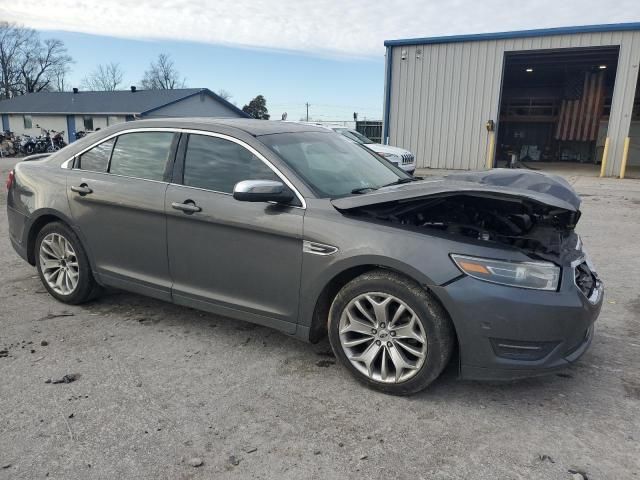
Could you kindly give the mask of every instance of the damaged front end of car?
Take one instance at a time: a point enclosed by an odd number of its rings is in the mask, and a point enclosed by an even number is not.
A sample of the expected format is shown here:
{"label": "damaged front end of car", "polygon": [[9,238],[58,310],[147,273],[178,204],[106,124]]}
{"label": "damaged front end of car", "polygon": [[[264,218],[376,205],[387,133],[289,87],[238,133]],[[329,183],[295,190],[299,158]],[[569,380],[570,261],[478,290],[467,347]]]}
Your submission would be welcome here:
{"label": "damaged front end of car", "polygon": [[562,179],[533,172],[493,171],[456,174],[380,190],[370,194],[334,200],[333,205],[344,214],[390,223],[413,229],[426,229],[430,232],[470,238],[479,241],[496,243],[520,249],[533,258],[551,261],[563,260],[566,255],[575,256],[578,240],[574,230],[581,214],[579,210],[580,199],[573,189]]}
{"label": "damaged front end of car", "polygon": [[458,260],[467,252],[450,252],[452,259],[463,273],[480,280],[516,287],[555,291],[559,288],[562,269],[571,276],[572,282],[592,304],[601,302],[602,283],[583,248],[580,238],[574,231],[580,216],[580,197],[566,180],[560,177],[527,170],[494,169],[489,171],[460,173],[383,188],[367,194],[334,199],[331,204],[345,215],[398,226],[405,229],[467,242],[516,249],[532,260],[516,265],[496,259],[474,259]]}
{"label": "damaged front end of car", "polygon": [[[460,343],[460,376],[471,379],[511,379],[540,374],[563,367],[579,358],[587,349],[593,334],[593,325],[602,304],[603,286],[587,256],[575,228],[580,216],[580,198],[570,185],[561,178],[524,170],[493,170],[486,172],[462,173],[380,189],[366,194],[334,199],[331,203],[344,215],[434,237],[451,239],[456,250],[447,253],[462,274],[457,279],[429,287],[450,314]],[[483,246],[499,247],[505,254],[485,257]]]}

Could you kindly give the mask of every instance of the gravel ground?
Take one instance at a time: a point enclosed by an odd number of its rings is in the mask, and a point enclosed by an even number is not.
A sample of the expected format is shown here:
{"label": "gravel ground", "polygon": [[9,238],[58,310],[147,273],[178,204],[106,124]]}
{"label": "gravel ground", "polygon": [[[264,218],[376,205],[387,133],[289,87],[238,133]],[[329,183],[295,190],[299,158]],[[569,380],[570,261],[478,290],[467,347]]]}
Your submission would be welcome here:
{"label": "gravel ground", "polygon": [[[39,283],[35,269],[23,262],[10,247],[5,213],[0,216],[0,348],[0,444],[0,478],[137,478],[141,479],[258,478],[296,479],[305,478],[544,479],[572,479],[571,470],[583,472],[588,479],[640,479],[640,248],[640,181],[578,177],[570,179],[584,196],[583,217],[578,228],[608,288],[592,347],[578,363],[559,375],[507,384],[459,382],[452,367],[428,390],[410,398],[389,397],[363,388],[336,364],[327,343],[311,346],[271,330],[125,293],[112,293],[86,306],[67,306],[53,300]],[[59,379],[66,374],[78,374],[74,383],[45,383],[46,379]],[[0,158],[0,174],[4,180],[13,160]]]}

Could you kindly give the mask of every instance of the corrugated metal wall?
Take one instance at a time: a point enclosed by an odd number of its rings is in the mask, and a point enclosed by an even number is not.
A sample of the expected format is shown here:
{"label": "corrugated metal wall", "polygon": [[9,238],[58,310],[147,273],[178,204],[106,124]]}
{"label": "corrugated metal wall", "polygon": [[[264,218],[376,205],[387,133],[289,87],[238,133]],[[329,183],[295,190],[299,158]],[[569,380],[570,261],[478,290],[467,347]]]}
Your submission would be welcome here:
{"label": "corrugated metal wall", "polygon": [[609,124],[610,152],[607,173],[616,176],[620,167],[624,139],[628,134],[640,58],[640,31],[625,31],[544,36],[536,37],[388,47],[387,56],[391,49],[391,87],[389,98],[389,143],[411,150],[417,155],[418,167],[437,168],[480,169],[486,166],[489,135],[485,127],[487,120],[498,120],[504,56],[505,52],[516,51],[599,46],[621,46]]}

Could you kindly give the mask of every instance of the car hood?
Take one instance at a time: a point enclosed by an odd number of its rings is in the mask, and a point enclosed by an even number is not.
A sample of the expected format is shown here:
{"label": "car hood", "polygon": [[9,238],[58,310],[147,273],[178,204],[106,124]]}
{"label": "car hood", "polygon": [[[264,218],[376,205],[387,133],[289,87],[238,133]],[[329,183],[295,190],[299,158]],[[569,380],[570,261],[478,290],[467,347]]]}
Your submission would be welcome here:
{"label": "car hood", "polygon": [[391,154],[402,155],[411,154],[411,152],[407,150],[401,148],[388,145],[378,144],[364,144],[364,146],[372,150],[377,153],[386,153]]}
{"label": "car hood", "polygon": [[494,169],[486,171],[456,173],[440,177],[434,177],[414,182],[386,187],[364,194],[350,196],[331,200],[332,205],[340,211],[354,209],[361,207],[391,202],[400,202],[438,196],[463,195],[486,197],[515,201],[526,199],[541,204],[573,212],[579,212],[581,199],[568,182],[562,177],[524,169]]}

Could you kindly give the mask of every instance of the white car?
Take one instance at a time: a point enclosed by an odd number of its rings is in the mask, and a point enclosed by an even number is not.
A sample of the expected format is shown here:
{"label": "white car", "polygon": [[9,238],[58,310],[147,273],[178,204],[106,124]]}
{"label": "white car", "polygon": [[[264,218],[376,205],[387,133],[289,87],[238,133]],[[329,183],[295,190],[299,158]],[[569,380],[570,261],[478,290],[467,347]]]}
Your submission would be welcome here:
{"label": "white car", "polygon": [[299,123],[305,123],[323,127],[332,130],[369,149],[382,156],[409,174],[413,175],[416,168],[416,162],[414,154],[407,150],[401,148],[388,145],[380,144],[374,142],[359,132],[340,125],[330,125],[311,122],[296,122]]}
{"label": "white car", "polygon": [[413,174],[416,168],[416,163],[414,154],[407,150],[398,147],[375,143],[367,137],[359,132],[345,127],[337,126],[327,126],[332,130],[362,145],[384,157],[389,161],[410,174]]}

